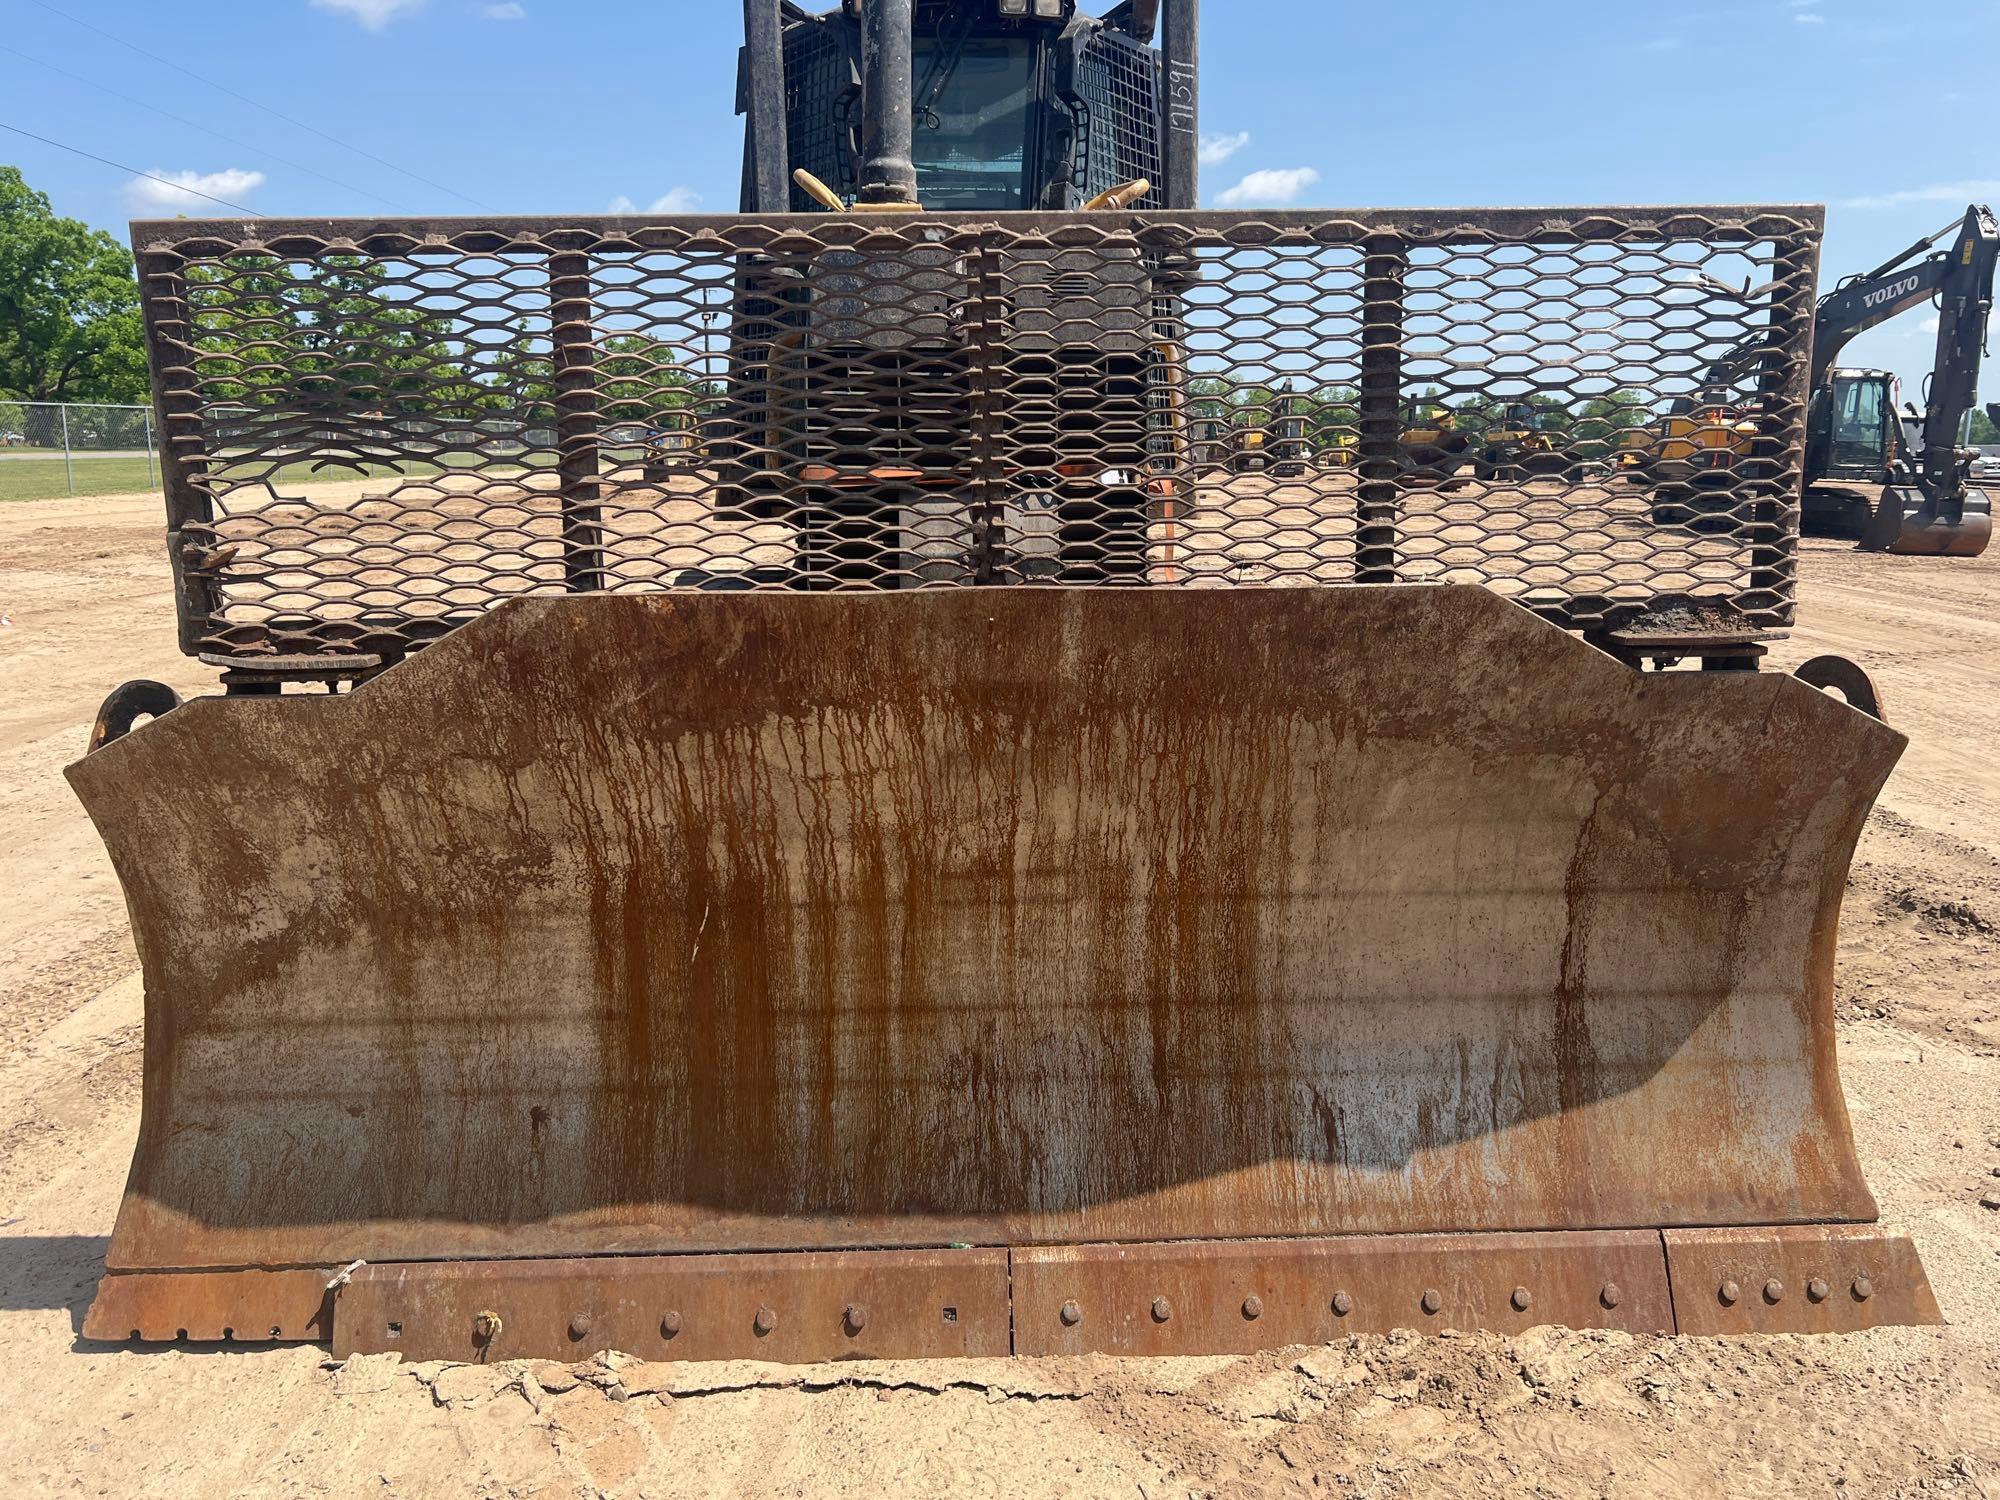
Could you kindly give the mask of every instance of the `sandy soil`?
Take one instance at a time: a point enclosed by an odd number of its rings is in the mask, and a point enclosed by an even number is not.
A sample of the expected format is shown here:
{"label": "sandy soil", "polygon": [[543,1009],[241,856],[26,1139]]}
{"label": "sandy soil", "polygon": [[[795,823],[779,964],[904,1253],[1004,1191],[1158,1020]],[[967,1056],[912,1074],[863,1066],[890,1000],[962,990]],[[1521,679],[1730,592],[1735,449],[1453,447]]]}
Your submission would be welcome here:
{"label": "sandy soil", "polygon": [[84,1344],[75,1335],[103,1255],[138,1117],[140,996],[118,890],[92,831],[61,779],[104,692],[122,678],[154,675],[190,692],[209,681],[175,646],[156,497],[0,507],[0,844],[9,854],[0,929],[0,1486],[4,1494],[1121,1496],[1822,1494],[2000,1496],[2000,1210],[2000,1083],[2000,769],[2000,550],[1975,563],[1857,556],[1834,543],[1807,545],[1801,630],[1776,653],[1781,666],[1833,649],[1868,665],[1911,746],[1864,838],[1846,910],[1838,978],[1841,1061],[1863,1159],[1888,1220],[1914,1233],[1952,1327],[1813,1340],[1669,1341],[1547,1330],[1518,1339],[1393,1337],[1229,1359],[817,1367],[591,1365],[487,1370],[358,1361],[335,1372],[316,1349],[135,1351]]}

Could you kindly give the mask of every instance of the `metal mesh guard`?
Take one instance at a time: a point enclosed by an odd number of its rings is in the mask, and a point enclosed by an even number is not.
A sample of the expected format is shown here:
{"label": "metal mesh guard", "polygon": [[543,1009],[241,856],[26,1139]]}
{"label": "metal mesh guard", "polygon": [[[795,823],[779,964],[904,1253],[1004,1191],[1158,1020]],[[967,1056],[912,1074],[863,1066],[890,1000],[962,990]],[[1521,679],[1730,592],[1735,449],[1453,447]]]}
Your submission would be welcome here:
{"label": "metal mesh guard", "polygon": [[1763,630],[1791,619],[1807,353],[1821,214],[1796,207],[1647,210],[946,215],[401,222],[180,221],[134,225],[162,429],[184,648],[245,662],[366,653],[393,659],[512,595],[565,591],[894,588],[1002,584],[1199,586],[1476,581],[1571,629],[1609,628],[1675,612]]}

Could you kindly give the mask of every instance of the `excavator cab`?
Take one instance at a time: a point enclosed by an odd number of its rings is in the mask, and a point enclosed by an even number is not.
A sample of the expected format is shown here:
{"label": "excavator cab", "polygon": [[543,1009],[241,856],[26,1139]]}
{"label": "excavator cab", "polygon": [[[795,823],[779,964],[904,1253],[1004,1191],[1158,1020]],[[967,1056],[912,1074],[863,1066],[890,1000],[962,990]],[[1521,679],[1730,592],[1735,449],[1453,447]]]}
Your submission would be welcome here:
{"label": "excavator cab", "polygon": [[1891,372],[1874,369],[1831,368],[1813,390],[1807,413],[1806,471],[1810,478],[1803,491],[1802,521],[1807,530],[1822,534],[1857,537],[1866,533],[1876,509],[1881,486],[1890,482],[1892,462],[1910,448],[1902,433],[1900,381]]}
{"label": "excavator cab", "polygon": [[1891,464],[1902,448],[1899,429],[1900,383],[1891,372],[1872,369],[1832,369],[1813,392],[1807,415],[1806,466],[1814,481],[1805,487],[1803,520],[1810,529],[1855,537],[1865,530],[1875,508],[1875,487],[1887,483]]}
{"label": "excavator cab", "polygon": [[1830,479],[1880,484],[1898,450],[1896,414],[1901,389],[1895,375],[1883,370],[1837,369],[1815,394],[1808,413],[1808,464],[1813,472]]}

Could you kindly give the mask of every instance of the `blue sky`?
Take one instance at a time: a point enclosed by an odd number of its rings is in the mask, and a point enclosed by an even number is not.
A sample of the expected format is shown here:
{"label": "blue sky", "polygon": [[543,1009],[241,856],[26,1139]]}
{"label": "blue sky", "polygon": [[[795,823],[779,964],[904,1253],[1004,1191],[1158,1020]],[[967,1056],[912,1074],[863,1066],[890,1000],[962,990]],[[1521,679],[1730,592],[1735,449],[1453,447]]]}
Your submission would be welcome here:
{"label": "blue sky", "polygon": [[[1968,200],[2000,201],[2000,0],[1759,0],[1642,4],[1631,1],[1209,0],[1204,9],[1204,201],[1344,206],[1799,201],[1828,204],[1827,278],[1864,269],[1960,214]],[[0,0],[0,121],[279,216],[595,211],[614,207],[733,210],[741,130],[731,111],[741,5],[723,0]],[[120,234],[130,217],[224,211],[48,146],[0,132],[0,151],[65,212]],[[1933,333],[1912,315],[1851,344],[1843,362],[1884,364],[1911,377],[1928,368]],[[114,36],[245,95],[237,98],[128,50]],[[1982,396],[2000,398],[2000,362],[1989,361]]]}

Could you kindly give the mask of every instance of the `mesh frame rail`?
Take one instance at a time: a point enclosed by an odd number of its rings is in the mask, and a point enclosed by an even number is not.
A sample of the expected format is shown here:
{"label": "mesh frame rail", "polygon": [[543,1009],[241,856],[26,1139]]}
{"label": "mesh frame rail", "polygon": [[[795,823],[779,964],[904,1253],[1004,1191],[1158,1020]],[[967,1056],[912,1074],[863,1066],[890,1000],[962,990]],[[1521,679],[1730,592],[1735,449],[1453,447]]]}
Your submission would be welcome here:
{"label": "mesh frame rail", "polygon": [[495,220],[146,222],[133,225],[155,389],[183,650],[219,663],[308,676],[395,660],[510,596],[557,592],[1048,585],[1189,587],[1477,582],[1571,630],[1602,631],[1671,618],[1683,634],[1779,631],[1792,620],[1808,355],[1822,212],[1799,207],[572,218]]}

